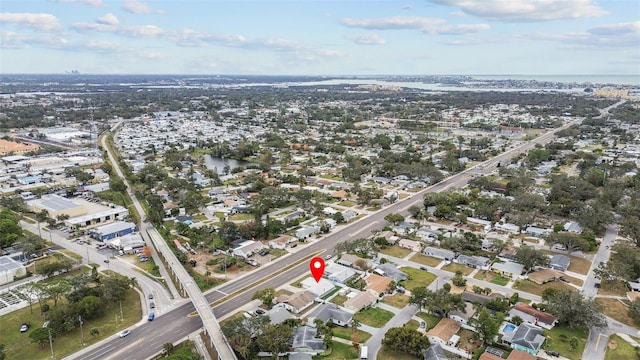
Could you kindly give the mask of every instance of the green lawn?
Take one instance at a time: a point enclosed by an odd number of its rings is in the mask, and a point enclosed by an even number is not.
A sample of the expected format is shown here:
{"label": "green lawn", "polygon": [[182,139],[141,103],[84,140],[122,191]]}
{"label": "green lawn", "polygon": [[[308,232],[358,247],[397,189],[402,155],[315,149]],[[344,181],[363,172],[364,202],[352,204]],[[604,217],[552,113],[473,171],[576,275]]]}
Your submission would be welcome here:
{"label": "green lawn", "polygon": [[475,270],[471,268],[461,264],[455,263],[451,263],[448,265],[446,265],[441,268],[443,270],[455,273],[455,272],[459,270],[462,271],[463,275],[468,275]]}
{"label": "green lawn", "polygon": [[351,201],[345,200],[337,204],[346,207],[352,207],[357,204]]}
{"label": "green lawn", "polygon": [[541,296],[543,291],[547,288],[553,288],[561,290],[566,290],[577,291],[577,289],[562,282],[552,282],[541,285],[539,285],[529,280],[519,280],[513,285],[513,289],[530,293],[535,294]]}
{"label": "green lawn", "polygon": [[[352,336],[353,332],[350,327],[344,327],[336,326],[332,328],[335,335],[333,336],[347,340],[352,341]],[[357,329],[357,336],[360,343],[364,343],[373,335],[369,333],[359,329]]]}
{"label": "green lawn", "polygon": [[[8,359],[50,359],[51,353],[49,345],[42,348],[37,344],[31,342],[28,334],[36,328],[41,327],[45,320],[40,314],[40,309],[37,301],[33,306],[33,315],[28,307],[20,309],[0,317],[0,340],[6,347],[5,352]],[[85,321],[83,326],[85,346],[93,344],[106,338],[111,335],[140,321],[142,314],[139,295],[134,289],[128,289],[123,302],[123,309],[124,321],[120,321],[120,309],[119,304],[113,304],[110,308],[106,308],[102,318]],[[70,332],[53,339],[54,354],[58,359],[81,349],[81,336],[80,327]],[[28,332],[20,333],[19,328],[23,322],[30,322],[31,326]],[[96,337],[89,335],[90,329],[96,327],[100,331]],[[66,306],[67,301],[63,299],[58,302],[58,307]],[[53,301],[49,301],[49,305],[53,308]]]}
{"label": "green lawn", "polygon": [[425,287],[434,281],[437,277],[435,274],[422,270],[409,267],[405,267],[400,269],[408,275],[408,279],[399,283],[410,291],[418,287],[424,286]]}
{"label": "green lawn", "polygon": [[394,245],[395,246],[389,246],[379,251],[381,252],[381,253],[398,258],[403,258],[412,252],[411,251],[411,250]]}
{"label": "green lawn", "polygon": [[255,216],[252,214],[247,214],[239,213],[231,216],[229,218],[230,221],[243,221],[250,220],[254,219]]}
{"label": "green lawn", "polygon": [[338,286],[336,286],[332,291],[322,297],[323,300],[325,300],[327,299],[336,293],[342,288]]}
{"label": "green lawn", "polygon": [[400,309],[404,308],[408,303],[410,297],[406,295],[398,293],[395,294],[391,296],[385,296],[382,301],[384,303]]}
{"label": "green lawn", "polygon": [[417,360],[420,358],[404,353],[385,349],[384,346],[383,346],[378,353],[377,358],[377,360]]}
{"label": "green lawn", "polygon": [[329,301],[337,305],[342,306],[348,299],[346,296],[340,295],[336,295]]}
{"label": "green lawn", "polygon": [[[562,326],[557,326],[550,330],[544,330],[544,335],[547,339],[543,346],[544,350],[555,350],[562,356],[575,360],[581,359],[588,336],[588,329],[582,328],[573,329]],[[579,338],[579,345],[574,349],[571,348],[570,341],[574,337]]]}
{"label": "green lawn", "polygon": [[636,349],[630,344],[626,341],[620,337],[616,335],[612,335],[609,339],[608,349],[605,354],[605,360],[633,359],[635,358],[636,354]]}
{"label": "green lawn", "polygon": [[382,327],[392,318],[394,314],[386,310],[381,309],[377,308],[370,308],[361,311],[355,314],[353,318],[366,325],[378,328]]}
{"label": "green lawn", "polygon": [[427,256],[420,254],[414,254],[410,259],[410,261],[424,265],[426,265],[432,267],[438,266],[443,260],[428,256]]}
{"label": "green lawn", "polygon": [[333,360],[358,359],[359,352],[353,346],[337,342],[338,341],[333,341],[333,344],[329,351],[328,355],[320,355],[320,359]]}
{"label": "green lawn", "polygon": [[423,312],[420,312],[416,315],[426,322],[426,327],[427,331],[433,328],[442,318],[439,317],[435,315]]}

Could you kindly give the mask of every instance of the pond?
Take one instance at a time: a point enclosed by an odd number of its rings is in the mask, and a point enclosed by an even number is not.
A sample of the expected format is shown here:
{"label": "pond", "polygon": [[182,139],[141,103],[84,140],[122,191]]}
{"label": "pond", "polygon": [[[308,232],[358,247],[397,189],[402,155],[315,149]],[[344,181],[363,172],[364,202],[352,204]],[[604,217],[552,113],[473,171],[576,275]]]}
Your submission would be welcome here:
{"label": "pond", "polygon": [[233,159],[228,158],[214,157],[208,154],[204,154],[204,163],[207,168],[216,171],[220,175],[224,174],[224,169],[225,165],[229,165],[229,170],[239,167],[243,167],[245,168],[252,163],[246,161]]}

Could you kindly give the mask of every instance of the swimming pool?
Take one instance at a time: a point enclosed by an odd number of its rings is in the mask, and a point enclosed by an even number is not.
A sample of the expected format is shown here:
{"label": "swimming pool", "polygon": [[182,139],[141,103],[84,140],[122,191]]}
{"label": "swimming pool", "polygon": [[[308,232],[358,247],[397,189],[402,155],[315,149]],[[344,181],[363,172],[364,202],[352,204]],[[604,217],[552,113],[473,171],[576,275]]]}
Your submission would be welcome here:
{"label": "swimming pool", "polygon": [[513,332],[516,328],[516,326],[514,324],[508,323],[502,328],[502,332],[505,334]]}

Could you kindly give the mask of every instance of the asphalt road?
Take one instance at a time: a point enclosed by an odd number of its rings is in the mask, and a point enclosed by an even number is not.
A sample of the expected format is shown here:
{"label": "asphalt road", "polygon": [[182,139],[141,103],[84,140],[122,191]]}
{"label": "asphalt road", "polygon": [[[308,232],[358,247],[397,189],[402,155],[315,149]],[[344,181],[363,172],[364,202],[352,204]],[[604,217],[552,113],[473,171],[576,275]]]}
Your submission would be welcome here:
{"label": "asphalt road", "polygon": [[[556,132],[580,122],[580,120],[575,120],[550,131],[529,142],[517,146],[475,167],[465,170],[389,206],[377,212],[346,226],[302,248],[297,252],[287,255],[280,260],[262,267],[241,278],[208,292],[206,296],[209,301],[213,302],[242,289],[243,292],[214,307],[214,313],[217,318],[235,312],[237,308],[250,302],[252,294],[256,290],[268,287],[276,288],[297,279],[308,272],[308,263],[304,262],[288,270],[284,268],[300,260],[312,257],[318,253],[322,256],[333,252],[334,246],[341,242],[369,236],[373,230],[382,227],[386,222],[383,218],[390,213],[406,213],[411,206],[422,204],[423,195],[428,192],[440,192],[452,187],[456,188],[463,187],[476,174],[488,174],[498,166],[506,164],[513,158],[535,147],[536,144],[545,144],[552,140]],[[201,328],[201,321],[196,317],[187,317],[183,315],[195,311],[193,304],[189,303],[179,307],[149,323],[140,323],[129,336],[112,340],[93,347],[82,353],[82,359],[105,359],[109,358],[142,359],[149,358],[161,350],[162,344],[176,341],[183,337],[183,331],[194,331]],[[603,111],[623,103],[620,102]]]}

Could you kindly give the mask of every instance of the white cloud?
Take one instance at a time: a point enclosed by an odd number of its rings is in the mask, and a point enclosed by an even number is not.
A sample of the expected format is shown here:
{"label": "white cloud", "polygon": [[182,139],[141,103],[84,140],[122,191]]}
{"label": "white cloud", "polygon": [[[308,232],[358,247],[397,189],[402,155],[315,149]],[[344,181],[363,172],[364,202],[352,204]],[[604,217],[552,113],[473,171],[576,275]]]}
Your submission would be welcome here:
{"label": "white cloud", "polygon": [[93,7],[103,6],[102,0],[57,0],[58,2],[63,3],[70,3],[77,2],[85,4],[90,6]]}
{"label": "white cloud", "polygon": [[168,35],[169,32],[161,28],[154,25],[119,25],[119,23],[113,24],[109,24],[105,22],[101,23],[99,18],[97,23],[74,23],[69,27],[79,32],[95,31],[112,33],[128,37],[145,37],[143,36],[154,37]]}
{"label": "white cloud", "polygon": [[62,26],[58,23],[58,19],[54,15],[43,13],[0,13],[0,23],[12,23],[32,28],[39,31],[57,31],[62,29]]}
{"label": "white cloud", "polygon": [[126,0],[123,5],[123,9],[131,13],[138,14],[163,13],[161,12],[163,11],[152,8],[149,4],[140,1],[134,0]]}
{"label": "white cloud", "polygon": [[438,18],[433,18],[413,16],[396,16],[394,17],[367,19],[360,19],[344,18],[339,21],[344,25],[350,27],[357,28],[381,30],[391,30],[414,29],[420,30],[427,34],[436,35],[456,35],[481,32],[490,28],[488,24],[474,24],[452,25],[446,24],[446,20]]}
{"label": "white cloud", "polygon": [[640,39],[640,21],[635,22],[621,23],[603,25],[589,29],[586,31],[580,32],[558,33],[540,32],[524,35],[528,38],[543,40],[560,42],[576,48],[630,47],[637,49]]}
{"label": "white cloud", "polygon": [[351,35],[347,36],[347,40],[348,39],[359,45],[384,45],[387,41],[379,35],[375,33],[367,33],[369,34],[355,35]]}
{"label": "white cloud", "polygon": [[68,44],[68,40],[64,37],[52,35],[32,34],[26,34],[9,31],[2,31],[0,34],[0,48],[11,49],[15,49],[28,48],[32,46],[37,46],[51,48],[61,48]]}
{"label": "white cloud", "polygon": [[464,13],[486,19],[508,22],[530,22],[593,17],[605,15],[607,12],[601,8],[592,0],[426,0],[432,3],[449,6],[459,7]]}
{"label": "white cloud", "polygon": [[99,18],[95,21],[99,24],[108,25],[116,25],[120,24],[118,19],[115,15],[111,13],[108,13]]}

